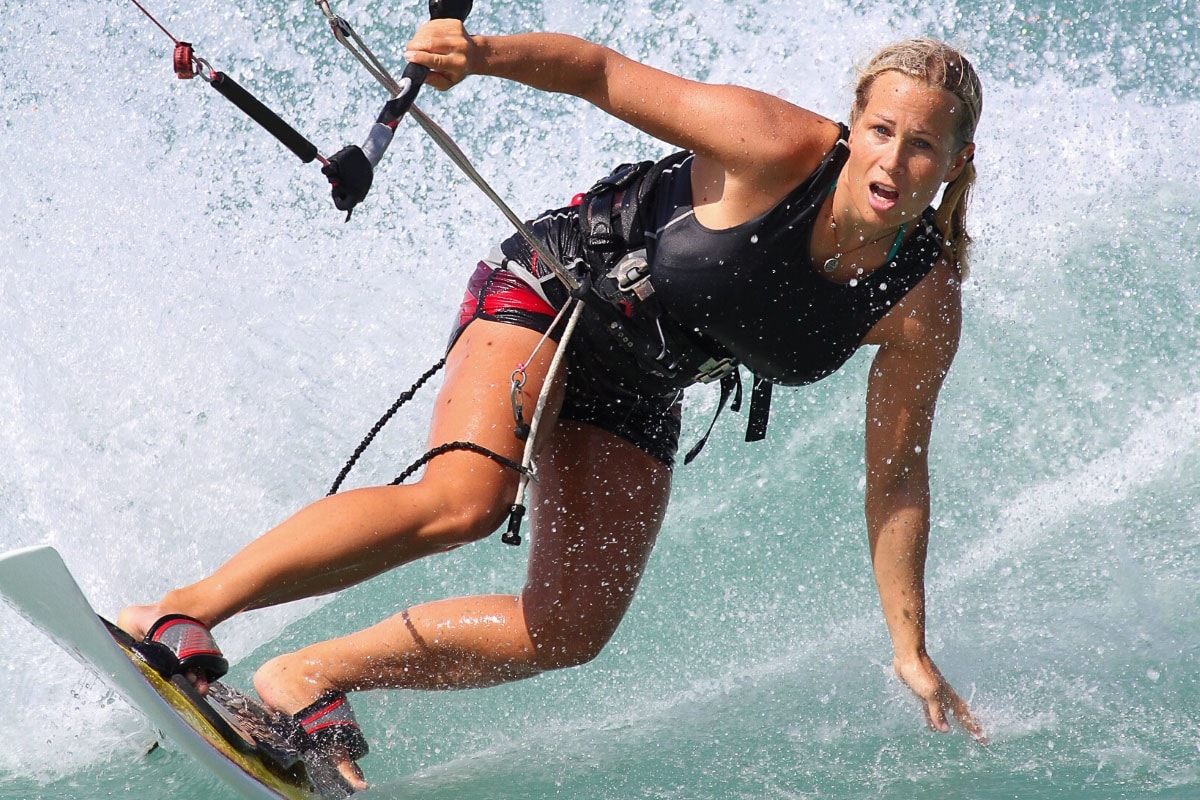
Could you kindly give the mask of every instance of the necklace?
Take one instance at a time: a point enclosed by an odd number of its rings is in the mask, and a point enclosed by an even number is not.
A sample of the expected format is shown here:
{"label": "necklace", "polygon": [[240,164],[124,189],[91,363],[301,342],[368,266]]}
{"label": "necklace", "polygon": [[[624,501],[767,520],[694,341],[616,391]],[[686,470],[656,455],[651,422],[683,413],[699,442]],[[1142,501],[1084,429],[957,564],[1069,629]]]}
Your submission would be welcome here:
{"label": "necklace", "polygon": [[[824,262],[823,267],[825,273],[834,273],[839,267],[841,258],[873,244],[884,238],[885,234],[843,252],[838,238],[836,222],[832,206],[831,205],[830,218],[830,225],[835,244],[838,248],[838,252]],[[897,232],[891,248],[883,263],[891,262],[898,252],[908,225],[904,222]],[[831,196],[836,186],[836,182],[830,192]]]}

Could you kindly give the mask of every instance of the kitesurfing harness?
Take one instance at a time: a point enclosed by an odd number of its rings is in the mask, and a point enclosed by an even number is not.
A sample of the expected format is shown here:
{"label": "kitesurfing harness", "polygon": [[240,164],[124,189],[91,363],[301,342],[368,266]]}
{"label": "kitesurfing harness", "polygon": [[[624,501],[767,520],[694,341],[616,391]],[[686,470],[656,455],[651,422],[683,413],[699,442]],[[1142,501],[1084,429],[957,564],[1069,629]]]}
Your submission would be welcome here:
{"label": "kitesurfing harness", "polygon": [[[691,155],[682,151],[657,162],[646,161],[622,165],[594,185],[583,197],[579,209],[587,271],[581,281],[584,290],[574,293],[603,319],[607,332],[662,394],[700,383],[720,382],[718,407],[703,437],[685,456],[684,463],[690,463],[706,444],[718,416],[732,397],[731,410],[741,411],[742,385],[737,362],[723,346],[697,331],[685,329],[664,312],[650,280],[651,243],[646,232],[654,230],[655,193],[663,172],[674,169]],[[755,379],[746,439],[755,442],[765,437],[771,382]]]}

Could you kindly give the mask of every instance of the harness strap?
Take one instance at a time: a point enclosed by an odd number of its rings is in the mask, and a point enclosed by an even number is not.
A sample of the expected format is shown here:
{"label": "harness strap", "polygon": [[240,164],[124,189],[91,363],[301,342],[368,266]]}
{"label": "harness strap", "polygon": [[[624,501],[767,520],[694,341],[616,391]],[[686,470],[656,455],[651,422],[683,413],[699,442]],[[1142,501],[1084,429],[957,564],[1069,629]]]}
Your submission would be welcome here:
{"label": "harness strap", "polygon": [[720,378],[720,396],[717,409],[703,437],[689,450],[684,459],[684,465],[688,464],[698,456],[707,442],[718,418],[732,395],[733,401],[730,407],[732,411],[739,412],[741,407],[743,392],[740,371],[735,368]]}
{"label": "harness strap", "polygon": [[750,442],[760,441],[765,438],[769,417],[769,413],[773,383],[769,380],[755,376],[752,390],[750,406],[748,413],[747,428],[745,441]]}

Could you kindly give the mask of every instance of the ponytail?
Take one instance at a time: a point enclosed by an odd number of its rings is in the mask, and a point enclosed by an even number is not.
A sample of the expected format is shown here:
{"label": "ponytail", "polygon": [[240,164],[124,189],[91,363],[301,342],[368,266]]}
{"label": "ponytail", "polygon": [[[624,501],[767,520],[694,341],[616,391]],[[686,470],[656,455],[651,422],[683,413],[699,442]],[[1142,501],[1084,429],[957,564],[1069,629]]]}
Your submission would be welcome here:
{"label": "ponytail", "polygon": [[967,230],[966,219],[970,194],[976,178],[976,172],[972,160],[967,163],[958,177],[947,185],[935,215],[935,223],[944,238],[945,246],[952,263],[958,269],[961,279],[965,279],[969,270],[967,259],[969,247],[972,239]]}

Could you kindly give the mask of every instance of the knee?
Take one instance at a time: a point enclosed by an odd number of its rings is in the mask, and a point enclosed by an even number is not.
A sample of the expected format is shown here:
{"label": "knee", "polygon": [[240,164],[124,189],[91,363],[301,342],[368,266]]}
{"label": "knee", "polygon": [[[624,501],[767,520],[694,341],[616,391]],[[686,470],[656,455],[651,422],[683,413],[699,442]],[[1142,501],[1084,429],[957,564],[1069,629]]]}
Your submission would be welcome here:
{"label": "knee", "polygon": [[498,528],[506,518],[510,506],[498,502],[492,505],[477,502],[466,501],[452,503],[444,508],[424,532],[424,536],[431,542],[444,549],[450,549],[486,538]]}
{"label": "knee", "polygon": [[443,548],[448,549],[486,538],[505,522],[510,509],[512,493],[491,487],[473,487],[468,482],[434,489],[439,498],[436,509],[425,526],[422,535],[429,541]]}

